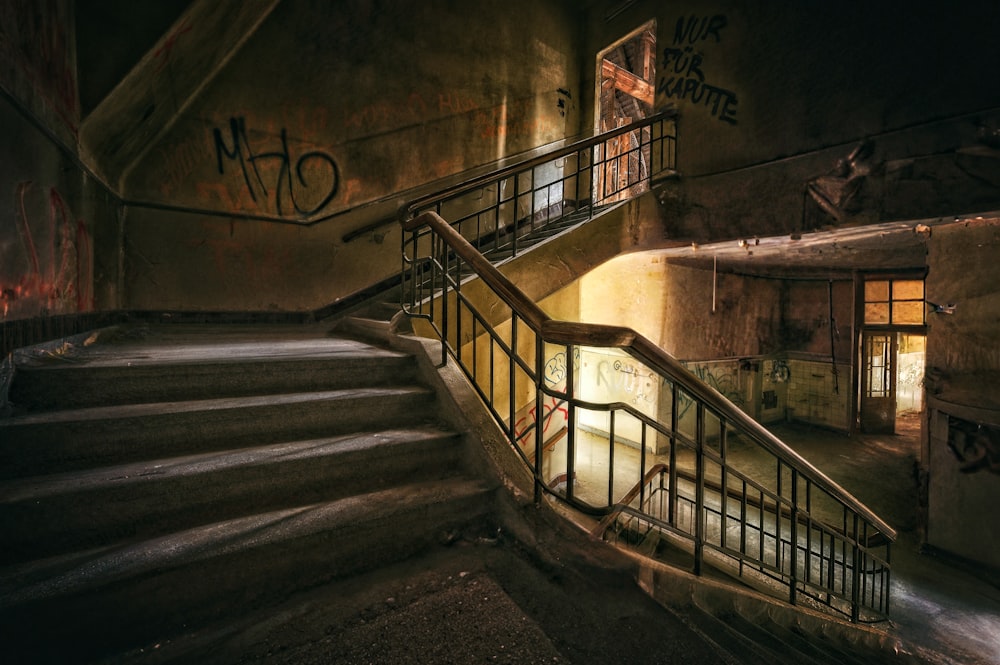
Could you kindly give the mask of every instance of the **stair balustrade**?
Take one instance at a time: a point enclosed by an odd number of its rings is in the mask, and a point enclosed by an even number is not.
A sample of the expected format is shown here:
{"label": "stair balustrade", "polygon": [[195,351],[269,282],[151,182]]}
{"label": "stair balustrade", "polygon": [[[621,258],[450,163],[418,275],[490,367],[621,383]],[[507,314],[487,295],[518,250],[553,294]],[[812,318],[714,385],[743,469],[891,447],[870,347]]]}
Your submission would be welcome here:
{"label": "stair balustrade", "polygon": [[[502,242],[517,243],[518,230],[503,241],[502,215],[525,195],[533,202],[554,182],[517,191],[522,171],[513,167],[464,188],[408,205],[402,210],[404,307],[418,333],[441,340],[442,364],[451,357],[464,373],[514,449],[533,474],[535,501],[549,495],[589,514],[604,518],[595,534],[609,539],[658,540],[687,555],[693,572],[701,575],[706,564],[733,574],[750,583],[781,586],[787,601],[842,613],[855,622],[882,620],[889,615],[890,545],[897,533],[870,509],[651,341],[628,328],[554,320],[498,271],[482,252]],[[490,182],[515,188],[507,198],[500,194],[482,207],[462,211],[471,193],[484,197]],[[528,222],[550,209],[526,204]],[[589,180],[600,180],[578,172],[557,182]],[[447,221],[442,214],[455,214],[458,221]]]}
{"label": "stair balustrade", "polygon": [[[581,221],[588,219],[603,207],[635,196],[648,188],[649,182],[675,175],[676,153],[676,110],[669,109],[624,127],[583,140],[526,161],[477,177],[445,190],[416,199],[404,205],[400,212],[400,219],[408,219],[431,210],[449,221],[475,248],[484,253],[502,251],[513,257],[521,251],[520,241],[548,225],[572,215]],[[418,240],[427,233],[423,230],[417,230]]]}

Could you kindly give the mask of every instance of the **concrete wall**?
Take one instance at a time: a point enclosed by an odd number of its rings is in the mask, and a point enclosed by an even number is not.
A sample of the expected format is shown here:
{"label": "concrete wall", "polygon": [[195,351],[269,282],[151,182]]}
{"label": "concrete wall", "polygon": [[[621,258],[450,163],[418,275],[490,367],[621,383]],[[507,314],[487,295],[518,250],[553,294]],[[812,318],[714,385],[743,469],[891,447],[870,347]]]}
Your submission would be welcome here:
{"label": "concrete wall", "polygon": [[[834,282],[769,279],[723,273],[715,275],[713,307],[713,272],[667,262],[661,251],[651,250],[622,254],[584,274],[580,279],[541,301],[542,307],[555,318],[630,327],[652,340],[674,356],[685,360],[692,372],[760,422],[775,422],[790,419],[844,431],[850,430],[852,379],[853,282],[842,280]],[[830,297],[833,303],[833,336],[831,353]],[[656,397],[649,397],[651,415],[656,413]],[[775,372],[775,362],[781,363],[788,373]],[[764,391],[774,393],[765,405]],[[604,379],[610,390],[618,384]],[[627,380],[618,381],[627,390]]]}
{"label": "concrete wall", "polygon": [[[1000,10],[995,3],[964,1],[943,5],[853,0],[792,6],[782,2],[747,3],[736,0],[694,0],[666,3],[644,0],[605,21],[615,2],[595,3],[588,24],[586,52],[591,55],[650,19],[657,20],[656,110],[674,104],[680,112],[678,166],[683,178],[662,188],[661,195],[670,220],[669,237],[707,240],[808,230],[833,223],[916,218],[1000,209],[1000,162],[997,158],[1000,95],[989,63],[1000,61],[1000,44],[991,34]],[[592,119],[595,63],[582,70],[589,78],[584,116]],[[866,139],[871,150],[849,163],[846,158]]]}
{"label": "concrete wall", "polygon": [[0,156],[0,318],[4,321],[55,315],[69,315],[116,308],[119,300],[119,211],[114,197],[83,168],[76,156],[76,138],[79,126],[72,13],[70,3],[5,2],[0,11],[0,124],[5,130]]}
{"label": "concrete wall", "polygon": [[953,314],[928,314],[926,382],[929,424],[923,459],[928,483],[926,533],[927,543],[971,559],[1000,567],[1000,537],[990,508],[1000,502],[1000,348],[997,344],[997,326],[1000,316],[1000,218],[974,218],[935,228],[929,241],[929,272],[925,283],[928,301],[957,305]]}
{"label": "concrete wall", "polygon": [[[399,238],[394,223],[347,243],[345,234],[379,219],[391,219],[405,196],[421,186],[578,133],[576,28],[572,16],[555,3],[479,2],[473,12],[460,2],[380,3],[354,0],[345,3],[279,2],[172,123],[163,129],[121,174],[123,196],[130,201],[126,227],[129,280],[127,306],[137,308],[300,310],[323,306],[399,272]],[[158,211],[156,206],[189,208],[192,212]]]}

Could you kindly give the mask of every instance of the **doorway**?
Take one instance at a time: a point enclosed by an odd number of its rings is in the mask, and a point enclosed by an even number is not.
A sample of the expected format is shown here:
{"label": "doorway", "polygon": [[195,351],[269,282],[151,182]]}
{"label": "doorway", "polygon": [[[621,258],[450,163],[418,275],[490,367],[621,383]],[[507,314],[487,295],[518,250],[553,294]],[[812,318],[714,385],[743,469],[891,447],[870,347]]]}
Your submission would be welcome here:
{"label": "doorway", "polygon": [[[656,26],[655,19],[638,28],[599,53],[597,57],[597,79],[598,83],[595,128],[597,134],[622,127],[652,114],[655,88]],[[644,150],[639,147],[644,145],[635,131],[603,143],[597,157],[599,168],[595,168],[596,204],[607,204],[633,197],[645,191],[647,178],[639,178],[639,183],[629,185],[628,174],[648,174],[649,162],[648,147]]]}
{"label": "doorway", "polygon": [[911,417],[923,410],[923,378],[925,363],[925,316],[924,283],[922,276],[879,276],[863,279],[864,315],[858,350],[860,379],[858,408],[861,431],[865,433],[896,433],[897,419]]}
{"label": "doorway", "polygon": [[860,411],[862,431],[866,433],[896,433],[900,428],[899,423],[900,419],[910,419],[923,411],[923,382],[925,362],[925,335],[902,332],[884,332],[864,331],[862,335],[862,378]]}

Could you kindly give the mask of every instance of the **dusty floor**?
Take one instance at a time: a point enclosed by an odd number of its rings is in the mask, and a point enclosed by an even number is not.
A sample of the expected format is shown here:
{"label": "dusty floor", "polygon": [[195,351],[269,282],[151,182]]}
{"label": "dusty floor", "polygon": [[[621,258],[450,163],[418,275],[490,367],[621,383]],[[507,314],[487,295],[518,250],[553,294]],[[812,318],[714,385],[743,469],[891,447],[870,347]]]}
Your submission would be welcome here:
{"label": "dusty floor", "polygon": [[[108,661],[118,663],[197,663],[291,665],[332,664],[353,665],[392,663],[400,665],[492,662],[524,664],[559,663],[720,663],[722,657],[711,645],[676,616],[657,605],[631,582],[626,571],[580,560],[561,562],[557,559],[542,561],[501,538],[496,542],[460,542],[412,560],[292,599],[277,612],[240,617],[216,633],[198,634]],[[577,556],[562,549],[555,557]]]}
{"label": "dusty floor", "polygon": [[899,537],[892,550],[893,576],[891,617],[893,630],[907,641],[932,648],[952,658],[958,663],[1000,665],[1000,578],[992,571],[963,562],[949,560],[921,548],[918,517],[918,492],[917,461],[919,453],[919,416],[915,414],[898,421],[896,435],[857,435],[853,437],[805,426],[787,425],[773,429],[776,434],[897,529]]}
{"label": "dusty floor", "polygon": [[[595,553],[550,543],[533,553],[500,535],[500,539],[463,540],[413,560],[290,600],[279,612],[241,617],[220,631],[160,645],[113,662],[160,662],[302,665],[314,664],[417,663],[732,663],[679,615],[660,608],[634,585],[627,570]],[[1000,587],[982,571],[969,570],[920,551],[916,517],[916,439],[912,430],[895,436],[855,437],[789,424],[776,431],[808,459],[901,530],[893,553],[894,577],[891,633],[943,655],[942,664],[1000,665]]]}

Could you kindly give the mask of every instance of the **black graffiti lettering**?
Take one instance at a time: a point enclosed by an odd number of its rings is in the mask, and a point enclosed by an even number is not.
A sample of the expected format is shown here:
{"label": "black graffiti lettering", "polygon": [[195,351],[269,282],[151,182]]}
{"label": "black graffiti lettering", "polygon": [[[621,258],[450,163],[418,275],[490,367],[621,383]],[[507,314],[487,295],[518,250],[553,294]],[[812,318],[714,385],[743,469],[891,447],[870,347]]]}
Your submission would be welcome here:
{"label": "black graffiti lettering", "polygon": [[681,44],[685,42],[691,44],[708,39],[709,36],[714,36],[717,43],[721,41],[720,31],[727,25],[727,19],[725,15],[717,15],[710,17],[702,17],[692,16],[678,19],[675,29],[674,44]]}
{"label": "black graffiti lettering", "polygon": [[718,114],[718,119],[729,124],[737,124],[736,114],[737,110],[738,100],[732,92],[728,91],[723,91],[725,92],[723,105]]}
{"label": "black graffiti lettering", "polygon": [[664,77],[658,87],[657,92],[669,98],[681,100],[688,100],[695,104],[701,104],[704,99],[704,106],[709,109],[710,113],[722,121],[732,124],[737,124],[736,116],[738,100],[734,92],[715,86],[704,83],[698,79],[679,77]]}
{"label": "black graffiti lettering", "polygon": [[[229,127],[231,146],[227,143],[220,128],[213,129],[214,144],[218,173],[225,174],[225,160],[237,162],[252,200],[256,203],[258,190],[266,198],[269,192],[257,163],[264,165],[269,161],[276,160],[278,165],[277,172],[274,177],[275,205],[277,214],[283,214],[283,200],[290,199],[295,213],[309,215],[322,209],[335,197],[339,186],[339,170],[336,162],[330,154],[322,151],[307,151],[294,160],[294,178],[293,173],[293,160],[288,145],[287,130],[282,128],[279,135],[280,150],[258,153],[253,151],[248,138],[244,118],[230,118]],[[327,174],[329,184],[327,189],[322,189],[325,183],[310,183],[306,176],[317,171]],[[312,207],[304,207],[300,202],[306,192],[320,201]]]}
{"label": "black graffiti lettering", "polygon": [[[232,141],[232,149],[227,149],[225,141],[219,128],[213,129],[214,143],[216,153],[217,169],[220,174],[224,173],[223,155],[229,159],[238,161],[244,180],[253,200],[256,201],[255,186],[251,181],[244,155],[244,145],[247,152],[252,155],[247,137],[244,118],[240,118],[231,118],[229,124]],[[254,167],[254,172],[260,187],[265,187],[259,174]]]}
{"label": "black graffiti lettering", "polygon": [[703,61],[703,57],[701,53],[693,53],[693,49],[689,46],[683,49],[675,48],[665,48],[662,66],[666,70],[671,70],[675,73],[684,77],[696,76],[700,81],[704,81],[704,75],[700,68]]}

